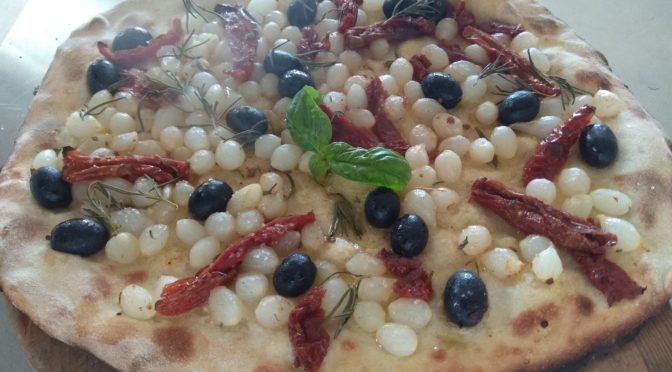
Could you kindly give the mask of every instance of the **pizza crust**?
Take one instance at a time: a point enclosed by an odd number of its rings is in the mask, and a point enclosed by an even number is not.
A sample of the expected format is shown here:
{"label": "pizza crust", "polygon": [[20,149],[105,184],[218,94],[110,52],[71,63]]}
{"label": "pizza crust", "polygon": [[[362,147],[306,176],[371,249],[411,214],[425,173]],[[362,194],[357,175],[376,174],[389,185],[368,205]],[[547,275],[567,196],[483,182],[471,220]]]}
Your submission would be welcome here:
{"label": "pizza crust", "polygon": [[[667,303],[672,291],[671,248],[672,231],[667,228],[672,222],[672,159],[669,144],[661,128],[641,107],[622,83],[611,73],[603,58],[543,7],[529,0],[468,0],[468,8],[481,19],[520,23],[540,37],[540,46],[553,55],[554,72],[587,89],[608,88],[624,100],[626,107],[616,118],[604,120],[619,137],[621,153],[615,166],[591,174],[594,185],[615,187],[632,197],[633,207],[627,218],[637,227],[643,238],[643,248],[633,253],[614,253],[609,256],[647,290],[639,299],[608,306],[603,296],[586,282],[568,256],[561,254],[566,270],[553,286],[538,283],[529,272],[508,283],[483,274],[490,296],[490,308],[479,326],[461,330],[449,323],[443,314],[441,296],[447,277],[455,267],[454,254],[444,254],[439,245],[453,244],[462,225],[479,222],[495,231],[516,234],[498,218],[465,201],[454,217],[459,223],[432,238],[424,261],[435,274],[432,279],[435,297],[431,304],[434,316],[429,325],[419,333],[419,350],[407,359],[389,356],[376,345],[375,337],[350,325],[330,347],[323,365],[323,370],[368,369],[408,370],[421,368],[431,371],[462,370],[534,370],[557,367],[623,335],[640,324]],[[182,2],[132,0],[124,3],[76,30],[58,51],[22,127],[16,149],[0,175],[0,274],[2,289],[16,306],[53,337],[86,349],[120,370],[217,370],[225,366],[232,370],[290,370],[293,358],[285,328],[271,333],[252,322],[243,321],[236,327],[223,329],[212,325],[202,309],[177,318],[137,321],[118,314],[117,296],[125,285],[185,269],[171,269],[168,262],[116,267],[100,255],[85,259],[53,252],[45,238],[56,223],[77,215],[76,211],[46,213],[33,202],[27,183],[32,158],[40,149],[56,147],[58,134],[67,116],[89,98],[83,79],[89,62],[98,56],[94,43],[100,40],[110,40],[118,29],[139,24],[157,35],[168,30],[171,15],[183,13]],[[299,213],[314,208],[321,226],[328,224],[330,212],[325,194],[304,191],[291,208]],[[456,188],[460,195],[468,195],[469,180],[485,175],[519,187],[520,169],[499,168],[464,173],[464,185]],[[534,148],[533,141],[526,141],[511,164],[522,164]],[[316,187],[309,178],[298,176],[298,189]]]}

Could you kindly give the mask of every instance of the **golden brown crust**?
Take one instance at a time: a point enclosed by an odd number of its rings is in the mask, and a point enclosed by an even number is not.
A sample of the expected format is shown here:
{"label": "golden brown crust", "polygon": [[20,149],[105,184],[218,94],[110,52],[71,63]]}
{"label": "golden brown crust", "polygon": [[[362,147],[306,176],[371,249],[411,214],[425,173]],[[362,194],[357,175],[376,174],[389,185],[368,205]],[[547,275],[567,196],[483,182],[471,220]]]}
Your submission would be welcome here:
{"label": "golden brown crust", "polygon": [[[434,317],[428,327],[419,333],[419,351],[407,358],[393,358],[380,349],[373,336],[350,326],[331,346],[323,370],[406,370],[451,371],[536,370],[559,366],[617,338],[639,325],[666,303],[672,292],[672,231],[668,227],[672,222],[672,156],[662,130],[607,67],[602,57],[544,8],[529,0],[468,0],[468,7],[480,19],[521,23],[541,37],[541,45],[553,58],[553,72],[590,91],[608,87],[626,102],[626,108],[618,117],[605,120],[620,139],[621,155],[615,166],[592,173],[592,182],[598,186],[615,187],[630,195],[634,210],[627,216],[644,236],[642,250],[632,253],[610,253],[610,257],[648,290],[639,299],[608,306],[602,295],[588,284],[568,257],[562,256],[566,269],[561,279],[551,286],[537,283],[528,275],[521,275],[517,282],[504,282],[484,273],[492,305],[481,325],[464,331],[447,323],[439,294],[431,303]],[[57,54],[37,94],[20,134],[15,151],[0,175],[0,276],[2,288],[14,304],[50,334],[64,342],[85,348],[121,370],[216,370],[226,366],[232,370],[277,371],[290,370],[293,358],[285,330],[268,332],[250,322],[228,329],[215,328],[201,310],[175,319],[158,318],[151,321],[138,321],[119,315],[116,297],[127,283],[142,283],[161,274],[186,272],[184,267],[172,268],[169,261],[118,267],[100,258],[84,259],[52,252],[45,238],[54,224],[78,214],[74,211],[46,213],[33,202],[27,187],[32,157],[38,150],[57,146],[57,137],[68,115],[89,98],[82,79],[88,62],[96,58],[95,41],[109,40],[116,31],[128,25],[143,25],[157,34],[166,30],[171,16],[181,13],[182,2],[152,2],[131,0],[76,30]],[[467,261],[457,253],[441,251],[437,241],[456,243],[455,231],[471,223],[482,223],[503,234],[517,234],[499,220],[466,202],[454,215],[456,223],[445,234],[432,239],[425,263],[433,273],[434,293],[441,294],[448,275]],[[521,169],[502,166],[497,169],[483,168],[465,172],[465,181],[484,175],[518,185]],[[324,217],[328,208],[311,202],[327,198],[304,193],[294,207],[298,210],[314,207]],[[511,164],[521,164],[533,149],[534,143],[525,143]],[[455,188],[462,195],[468,195],[467,185]],[[312,185],[298,176],[299,185]],[[322,226],[328,219],[320,216]]]}

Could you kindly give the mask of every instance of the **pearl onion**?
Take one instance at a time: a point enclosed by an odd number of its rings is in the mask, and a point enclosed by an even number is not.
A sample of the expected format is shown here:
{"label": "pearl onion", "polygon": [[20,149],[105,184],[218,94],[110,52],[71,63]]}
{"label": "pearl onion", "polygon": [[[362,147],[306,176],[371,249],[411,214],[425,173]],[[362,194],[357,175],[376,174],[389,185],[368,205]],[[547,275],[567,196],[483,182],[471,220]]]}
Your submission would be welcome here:
{"label": "pearl onion", "polygon": [[278,295],[270,295],[272,296],[267,296],[261,299],[255,310],[255,316],[258,323],[267,328],[272,329],[277,329],[284,326],[288,323],[288,319],[291,312],[295,306],[292,301]]}
{"label": "pearl onion", "polygon": [[282,144],[273,151],[271,158],[271,166],[276,169],[282,171],[288,171],[292,170],[296,168],[299,162],[301,156],[303,152],[299,146],[292,144]]}
{"label": "pearl onion", "polygon": [[279,258],[274,250],[266,246],[261,246],[261,247],[253,249],[245,256],[241,265],[241,271],[248,272],[252,272],[264,274],[272,274],[279,263]]}
{"label": "pearl onion", "polygon": [[590,195],[592,199],[592,205],[598,210],[610,216],[618,216],[626,214],[630,210],[632,203],[630,198],[625,194],[619,191],[601,188],[592,191]]}
{"label": "pearl onion", "polygon": [[334,112],[344,112],[346,108],[346,95],[340,92],[334,91],[330,91],[325,95],[322,102]]}
{"label": "pearl onion", "polygon": [[481,101],[483,97],[487,91],[487,85],[485,81],[481,79],[476,75],[471,75],[466,78],[462,84],[462,101],[469,103],[475,103]]}
{"label": "pearl onion", "polygon": [[58,158],[58,156],[53,149],[46,149],[37,153],[34,158],[32,163],[31,168],[36,169],[46,166],[52,166],[61,169],[62,167],[62,160]]}
{"label": "pearl onion", "polygon": [[405,84],[411,80],[413,76],[413,67],[407,59],[401,57],[394,60],[391,64],[389,70],[390,74],[394,77],[398,84]]}
{"label": "pearl onion", "polygon": [[188,161],[192,154],[191,150],[183,146],[180,146],[171,152],[171,158],[182,161]]}
{"label": "pearl onion", "polygon": [[398,94],[399,90],[399,86],[393,76],[388,74],[383,75],[379,76],[379,78],[385,91],[390,95],[394,95]]}
{"label": "pearl onion", "polygon": [[433,190],[430,193],[439,213],[440,216],[444,214],[441,212],[446,212],[453,206],[459,203],[460,199],[459,195],[456,191],[446,188],[441,187]]}
{"label": "pearl onion", "polygon": [[438,150],[441,151],[450,150],[456,153],[458,156],[462,157],[469,152],[471,143],[467,138],[461,135],[445,138],[438,146]]}
{"label": "pearl onion", "polygon": [[525,49],[530,48],[537,47],[538,39],[535,35],[528,31],[524,31],[513,38],[510,46],[514,51],[519,52]]}
{"label": "pearl onion", "polygon": [[600,227],[604,230],[617,236],[617,242],[612,249],[619,251],[632,251],[638,248],[641,242],[641,236],[635,227],[629,221],[614,217],[609,217],[599,214],[598,219],[600,223]]}
{"label": "pearl onion", "polygon": [[118,232],[128,232],[136,236],[138,236],[145,228],[151,224],[151,222],[147,217],[144,211],[133,208],[125,208],[111,213],[112,221],[119,227]]}
{"label": "pearl onion", "polygon": [[543,116],[539,118],[526,123],[515,123],[509,126],[517,131],[529,134],[535,136],[539,138],[543,138],[547,136],[553,129],[562,123],[562,119],[556,116]]}
{"label": "pearl onion", "polygon": [[111,134],[116,135],[129,132],[136,131],[136,123],[134,119],[128,113],[122,112],[117,112],[110,118],[109,127]]}
{"label": "pearl onion", "polygon": [[385,273],[386,269],[385,265],[376,257],[364,252],[361,252],[354,255],[346,264],[346,269],[351,273],[358,275],[364,275],[368,276],[373,275],[381,275]]}
{"label": "pearl onion", "polygon": [[268,73],[262,77],[260,82],[261,90],[262,95],[269,98],[273,98],[277,97],[278,93],[278,89],[279,79],[276,75]]}
{"label": "pearl onion", "polygon": [[469,147],[469,154],[471,159],[475,162],[480,164],[484,164],[489,162],[493,160],[495,154],[495,150],[493,144],[488,140],[484,138],[478,138],[472,142]]}
{"label": "pearl onion", "polygon": [[184,143],[184,136],[181,129],[174,126],[170,126],[163,129],[160,134],[159,140],[163,148],[167,151],[171,151],[183,145]]}
{"label": "pearl onion", "polygon": [[445,150],[436,157],[434,165],[438,178],[442,181],[448,183],[453,183],[459,180],[462,172],[462,163],[460,157],[454,152],[450,150]]}
{"label": "pearl onion", "polygon": [[355,308],[353,318],[356,324],[366,332],[373,333],[385,323],[385,311],[379,303],[368,301],[360,301]]}
{"label": "pearl onion", "polygon": [[263,26],[261,33],[262,36],[266,42],[271,44],[277,40],[280,36],[281,32],[281,27],[274,22],[269,22]]}
{"label": "pearl onion", "polygon": [[545,74],[549,72],[551,67],[551,64],[547,56],[540,49],[536,48],[527,48],[520,52],[521,56],[529,60],[533,63],[535,68],[542,73]]}
{"label": "pearl onion", "polygon": [[243,319],[243,306],[240,300],[236,294],[225,286],[219,286],[211,291],[208,301],[208,309],[213,320],[218,324],[224,326],[235,326]]}
{"label": "pearl onion", "polygon": [[81,117],[79,112],[74,112],[66,119],[66,128],[69,134],[75,137],[80,139],[92,137],[101,132],[102,132],[103,128],[96,118],[90,115],[86,115]]}
{"label": "pearl onion", "polygon": [[386,351],[394,356],[403,357],[411,355],[416,351],[418,342],[416,333],[413,329],[406,325],[394,323],[386,323],[377,330],[376,334],[376,338],[381,347]]}
{"label": "pearl onion", "polygon": [[213,237],[222,242],[227,243],[231,241],[236,237],[235,219],[229,212],[217,212],[210,215],[206,220],[204,226],[208,235]]}
{"label": "pearl onion", "polygon": [[489,231],[485,226],[477,225],[470,225],[462,230],[459,239],[459,243],[463,252],[468,255],[473,256],[479,255],[488,249],[492,243],[492,238]]}
{"label": "pearl onion", "polygon": [[152,140],[139,140],[133,150],[132,153],[136,155],[147,156],[158,156],[165,157],[166,153],[160,145],[158,141]]}
{"label": "pearl onion", "polygon": [[480,46],[476,44],[472,44],[465,47],[464,52],[467,58],[479,64],[484,65],[490,62],[487,52]]}
{"label": "pearl onion", "polygon": [[457,117],[448,113],[439,113],[432,118],[432,128],[439,138],[444,138],[463,134],[463,122]]}
{"label": "pearl onion", "polygon": [[622,109],[624,105],[623,101],[615,94],[610,91],[601,89],[595,93],[593,103],[596,108],[596,115],[601,118],[607,118],[612,117],[618,114]]}
{"label": "pearl onion", "polygon": [[239,214],[236,219],[236,230],[239,235],[245,235],[254,232],[262,226],[264,222],[264,217],[259,211],[255,210],[247,210],[249,211],[244,211]]}
{"label": "pearl onion", "polygon": [[180,206],[186,206],[188,203],[190,197],[195,188],[190,184],[186,181],[178,181],[175,185],[172,196],[173,201]]}
{"label": "pearl onion", "polygon": [[491,132],[490,140],[494,147],[496,157],[503,159],[512,159],[516,154],[518,146],[518,139],[514,131],[510,128],[506,126],[498,126]]}
{"label": "pearl onion", "polygon": [[345,112],[346,116],[356,127],[368,129],[372,128],[375,124],[375,118],[373,114],[369,110],[365,109],[351,109]]}
{"label": "pearl onion", "polygon": [[513,250],[506,248],[495,248],[485,254],[482,259],[485,266],[495,276],[502,279],[515,275],[523,268],[524,264],[519,259],[517,255]]}
{"label": "pearl onion", "polygon": [[[315,260],[314,263],[316,267],[317,271],[317,277],[320,281],[324,281],[338,271],[338,268],[332,263],[328,261],[322,260]],[[360,292],[361,290],[361,283],[360,285]]]}
{"label": "pearl onion", "polygon": [[193,245],[198,241],[206,236],[206,231],[204,227],[197,221],[192,219],[181,219],[176,222],[176,226],[175,231],[177,236],[180,241],[187,245]]}
{"label": "pearl onion", "polygon": [[268,289],[268,280],[265,275],[257,273],[242,273],[237,278],[235,284],[235,291],[237,295],[243,302],[254,303],[260,300],[266,293]]}
{"label": "pearl onion", "polygon": [[443,18],[436,26],[435,32],[435,36],[439,41],[446,42],[450,42],[458,35],[459,27],[455,19],[451,18]]}
{"label": "pearl onion", "polygon": [[411,80],[404,84],[403,88],[404,94],[408,102],[412,104],[425,96],[422,90],[421,84],[417,81]]}
{"label": "pearl onion", "polygon": [[418,215],[428,226],[436,226],[436,207],[432,198],[427,192],[421,189],[414,189],[409,191],[404,198],[401,206],[404,213],[409,213]]}
{"label": "pearl onion", "polygon": [[366,301],[381,302],[387,301],[391,296],[395,280],[391,278],[376,276],[363,278],[360,283],[358,294],[359,298]]}
{"label": "pearl onion", "polygon": [[261,185],[257,183],[253,183],[244,187],[233,193],[233,194],[227,205],[227,211],[235,215],[245,210],[256,208],[263,195],[263,191]]}
{"label": "pearl onion", "polygon": [[263,196],[258,206],[258,209],[263,215],[266,219],[271,219],[285,215],[288,207],[286,201],[281,193],[276,193],[272,194]]}
{"label": "pearl onion", "polygon": [[540,235],[533,234],[527,236],[522,240],[520,241],[519,245],[521,256],[528,262],[532,262],[536,255],[550,247],[554,247],[553,243],[549,239],[545,237]]}
{"label": "pearl onion", "polygon": [[191,248],[189,254],[189,264],[192,269],[200,269],[210,264],[219,253],[220,251],[220,244],[218,240],[213,237],[208,236],[197,241]]}
{"label": "pearl onion", "polygon": [[203,175],[208,173],[214,168],[215,164],[215,156],[212,151],[206,150],[196,150],[192,155],[189,160],[190,169],[197,175]]}
{"label": "pearl onion", "polygon": [[326,82],[330,89],[335,90],[341,90],[345,82],[349,75],[348,67],[344,64],[340,63],[336,63],[328,68],[327,73]]}
{"label": "pearl onion", "polygon": [[556,280],[563,270],[562,262],[555,248],[553,247],[549,247],[538,253],[534,258],[532,262],[532,270],[538,279],[545,282],[549,280]]}
{"label": "pearl onion", "polygon": [[384,58],[387,54],[389,52],[390,46],[386,39],[381,38],[375,40],[369,45],[369,49],[372,54],[374,58],[380,60]]}
{"label": "pearl onion", "polygon": [[586,194],[590,191],[591,181],[589,176],[583,169],[574,167],[575,168],[566,168],[562,170],[558,178],[558,187],[561,193],[568,196],[582,194]]}
{"label": "pearl onion", "polygon": [[432,311],[427,302],[419,299],[400,298],[388,304],[388,312],[391,318],[394,322],[407,325],[416,330],[424,328],[429,322],[432,316]]}
{"label": "pearl onion", "polygon": [[226,170],[234,170],[242,166],[245,161],[246,156],[242,146],[236,140],[228,140],[226,141],[221,141],[217,147],[215,154],[215,161],[220,167]]}
{"label": "pearl onion", "polygon": [[347,100],[347,107],[351,109],[366,109],[368,105],[368,99],[366,93],[364,89],[361,85],[357,84],[353,84],[349,89],[347,95],[346,102]]}
{"label": "pearl onion", "polygon": [[554,183],[546,179],[538,178],[539,179],[534,179],[529,182],[526,187],[525,193],[530,196],[534,197],[549,205],[555,201],[556,195],[556,188]]}
{"label": "pearl onion", "polygon": [[407,150],[405,154],[405,158],[412,170],[424,166],[429,165],[429,158],[424,144],[420,144],[412,146]]}
{"label": "pearl onion", "polygon": [[212,86],[219,83],[213,75],[208,72],[204,71],[199,71],[191,77],[189,82],[190,86],[200,91],[206,91]]}
{"label": "pearl onion", "polygon": [[462,82],[466,79],[467,76],[474,75],[478,75],[481,70],[480,66],[469,61],[462,60],[451,63],[445,71],[456,79],[457,81]]}
{"label": "pearl onion", "polygon": [[574,101],[567,107],[564,113],[564,118],[569,118],[577,110],[582,106],[586,105],[595,106],[593,96],[589,95],[580,95],[575,97]]}
{"label": "pearl onion", "polygon": [[281,145],[281,138],[273,134],[265,134],[258,137],[255,142],[255,156],[264,159],[270,159],[274,150]]}
{"label": "pearl onion", "polygon": [[140,255],[140,248],[138,240],[134,235],[126,232],[122,232],[109,239],[105,247],[105,252],[108,259],[115,262],[123,264],[129,264],[137,260]]}
{"label": "pearl onion", "polygon": [[[326,241],[326,238],[319,225],[315,223],[313,223],[304,227],[301,231],[301,242],[302,246],[310,250],[321,249]],[[343,239],[338,238],[328,244],[328,250],[326,256],[332,256],[332,258],[337,255],[330,254],[333,249],[344,242]],[[352,254],[345,254],[343,260],[338,263],[343,263],[358,249],[355,245],[345,243],[345,244],[353,249],[347,249],[348,251],[353,250]],[[342,251],[342,249],[338,249],[338,251]]]}
{"label": "pearl onion", "polygon": [[151,256],[160,252],[165,246],[168,240],[169,233],[168,232],[168,226],[163,224],[155,224],[144,229],[139,238],[139,247],[142,254],[146,256]]}
{"label": "pearl onion", "polygon": [[269,13],[265,15],[265,21],[268,22],[273,22],[277,24],[282,28],[286,27],[287,22],[287,18],[285,14],[281,11],[279,10],[274,10]]}
{"label": "pearl onion", "polygon": [[296,231],[290,231],[282,237],[274,244],[272,246],[274,250],[278,255],[282,256],[286,256],[292,253],[298,249],[300,245],[301,239],[300,233]]}
{"label": "pearl onion", "polygon": [[401,96],[391,95],[385,99],[384,104],[384,109],[390,120],[396,121],[401,119],[406,115],[406,110],[404,100]]}
{"label": "pearl onion", "polygon": [[592,210],[592,199],[590,195],[582,194],[574,195],[568,198],[563,202],[562,209],[565,212],[570,214],[584,219],[588,218]]}
{"label": "pearl onion", "polygon": [[486,101],[478,105],[475,115],[477,120],[482,124],[486,125],[490,125],[494,124],[497,120],[498,116],[498,108],[492,101]]}
{"label": "pearl onion", "polygon": [[178,280],[178,278],[173,276],[167,275],[161,275],[156,281],[154,289],[151,294],[152,294],[153,298],[157,299],[161,297],[161,294],[165,286],[174,282]]}
{"label": "pearl onion", "polygon": [[430,62],[430,71],[440,71],[447,67],[449,63],[449,59],[447,53],[441,48],[435,44],[429,44],[421,48],[420,53],[426,57]]}
{"label": "pearl onion", "polygon": [[[348,67],[349,71],[356,71],[360,69],[363,65],[363,60],[361,56],[358,52],[351,50],[346,50],[339,54],[338,61],[344,64]],[[346,90],[348,86],[347,81],[345,86]],[[356,76],[353,76],[348,79],[349,80]]]}
{"label": "pearl onion", "polygon": [[341,314],[345,306],[345,300],[339,306],[339,302],[344,295],[348,289],[348,284],[344,280],[339,277],[333,277],[323,284],[323,288],[325,289],[325,294],[321,305],[327,314],[328,313],[335,309],[334,314]]}
{"label": "pearl onion", "polygon": [[184,145],[193,151],[207,149],[211,146],[206,132],[203,128],[199,127],[191,127],[185,132],[184,137]]}
{"label": "pearl onion", "polygon": [[155,316],[154,301],[151,294],[147,290],[140,286],[132,284],[123,289],[119,297],[120,305],[122,311],[125,315],[137,320],[148,320]]}
{"label": "pearl onion", "polygon": [[337,8],[335,4],[331,1],[325,1],[318,3],[317,8],[316,15],[315,19],[318,20],[326,18],[333,18],[333,15],[337,13]]}
{"label": "pearl onion", "polygon": [[435,149],[437,145],[438,140],[436,135],[432,129],[427,126],[422,124],[418,124],[412,128],[409,134],[409,143],[412,145],[424,144],[427,151],[431,151]]}

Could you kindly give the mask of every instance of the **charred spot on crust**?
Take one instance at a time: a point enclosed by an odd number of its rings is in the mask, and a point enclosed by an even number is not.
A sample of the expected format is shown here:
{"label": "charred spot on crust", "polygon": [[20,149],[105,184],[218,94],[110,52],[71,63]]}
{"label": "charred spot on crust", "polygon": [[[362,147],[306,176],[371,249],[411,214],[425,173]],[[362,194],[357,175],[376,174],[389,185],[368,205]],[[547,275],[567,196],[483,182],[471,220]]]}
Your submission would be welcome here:
{"label": "charred spot on crust", "polygon": [[193,335],[187,328],[176,326],[169,327],[159,328],[154,331],[152,339],[154,343],[158,346],[165,358],[172,362],[188,361],[194,354],[194,346]]}
{"label": "charred spot on crust", "polygon": [[594,304],[591,299],[587,297],[582,295],[575,296],[575,303],[577,310],[578,314],[586,317],[592,315],[594,308]]}
{"label": "charred spot on crust", "polygon": [[514,320],[512,324],[513,332],[516,336],[523,337],[529,336],[535,328],[539,327],[544,321],[548,324],[548,320],[556,318],[559,314],[559,308],[554,304],[550,303],[533,310],[527,310],[520,313]]}
{"label": "charred spot on crust", "polygon": [[147,280],[148,276],[148,272],[144,271],[137,271],[125,275],[125,282],[127,285],[134,284],[139,284]]}
{"label": "charred spot on crust", "polygon": [[595,87],[599,89],[604,89],[608,90],[612,88],[612,84],[605,75],[598,71],[594,70],[580,69],[575,74],[576,79],[580,84],[578,85],[583,86]]}
{"label": "charred spot on crust", "polygon": [[348,351],[352,351],[356,349],[357,347],[356,343],[354,341],[346,339],[341,342],[341,346],[343,350]]}
{"label": "charred spot on crust", "polygon": [[446,351],[443,349],[435,349],[431,351],[430,355],[432,359],[433,360],[439,362],[446,360]]}
{"label": "charred spot on crust", "polygon": [[541,329],[542,328],[547,328],[549,324],[549,322],[545,319],[540,322]]}

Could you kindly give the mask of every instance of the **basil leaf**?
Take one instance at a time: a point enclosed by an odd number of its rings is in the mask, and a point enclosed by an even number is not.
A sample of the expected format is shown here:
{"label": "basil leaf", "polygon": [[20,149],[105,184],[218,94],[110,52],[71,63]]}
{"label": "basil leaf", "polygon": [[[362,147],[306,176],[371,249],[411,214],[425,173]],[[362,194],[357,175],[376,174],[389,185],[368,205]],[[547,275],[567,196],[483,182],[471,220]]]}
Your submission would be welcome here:
{"label": "basil leaf", "polygon": [[311,158],[309,162],[309,168],[312,175],[315,179],[320,179],[325,176],[330,167],[328,159],[324,158],[320,153],[315,153]]}
{"label": "basil leaf", "polygon": [[306,151],[322,152],[330,142],[332,134],[332,127],[331,122],[327,115],[319,108],[319,104],[321,97],[318,91],[309,86],[304,86],[302,90],[295,95],[287,111],[287,126],[295,143]]}
{"label": "basil leaf", "polygon": [[331,171],[340,176],[354,181],[365,182],[377,186],[386,187],[398,192],[402,191],[410,180],[411,176],[411,169],[405,158],[396,152],[382,147],[376,147],[368,149],[358,148],[342,142],[335,142],[328,146]]}

